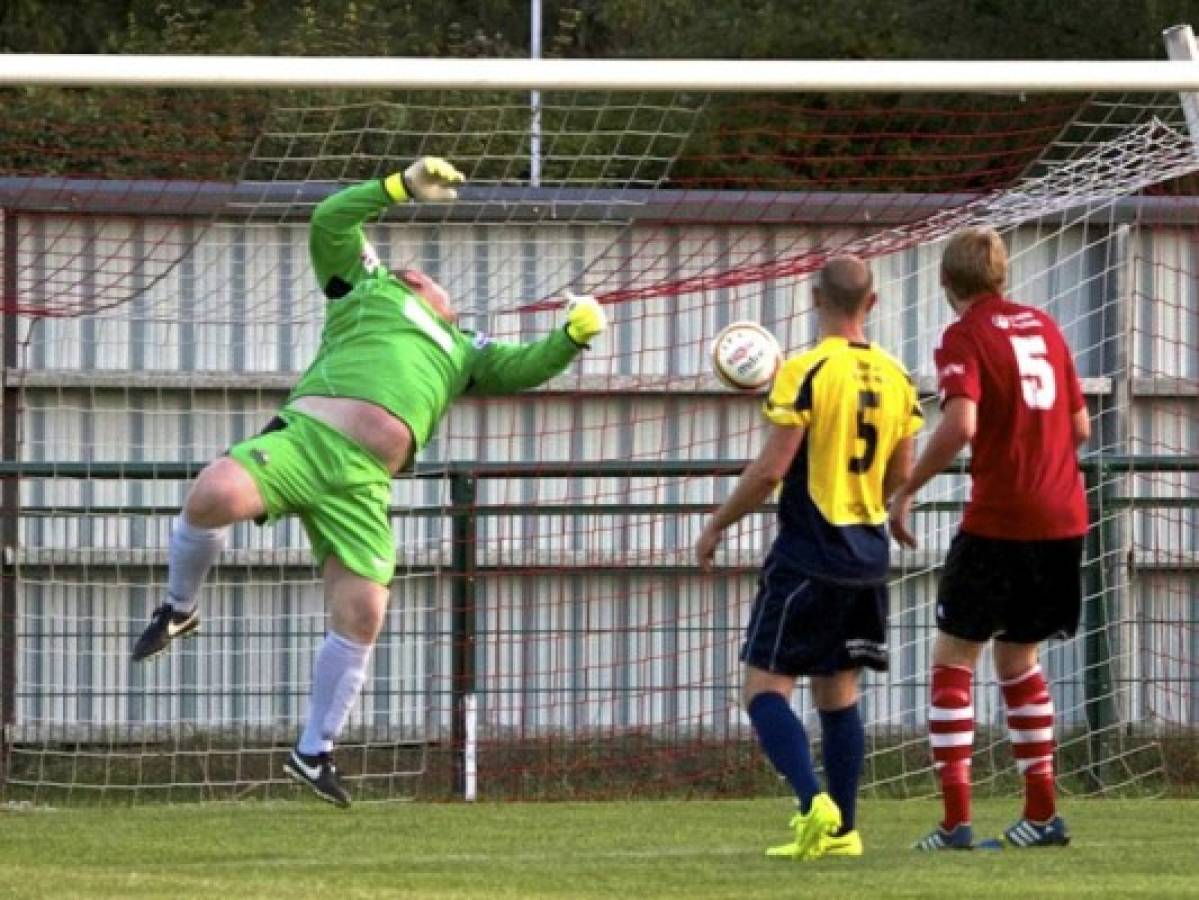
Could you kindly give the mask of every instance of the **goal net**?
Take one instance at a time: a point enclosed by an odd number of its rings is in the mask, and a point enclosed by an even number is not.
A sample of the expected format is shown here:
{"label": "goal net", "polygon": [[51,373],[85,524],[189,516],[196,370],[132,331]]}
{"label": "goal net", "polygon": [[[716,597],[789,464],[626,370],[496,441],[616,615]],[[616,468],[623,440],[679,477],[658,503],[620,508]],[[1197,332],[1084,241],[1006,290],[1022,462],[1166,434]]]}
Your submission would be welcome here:
{"label": "goal net", "polygon": [[[130,645],[163,595],[168,526],[199,466],[264,425],[317,349],[324,308],[306,257],[306,220],[316,202],[343,183],[387,174],[421,153],[448,156],[470,177],[458,203],[398,206],[370,228],[384,265],[423,268],[447,287],[468,326],[505,340],[529,340],[561,324],[563,290],[594,292],[606,305],[612,327],[565,375],[524,397],[459,401],[411,475],[394,481],[392,518],[400,557],[385,628],[336,759],[359,798],[446,797],[470,782],[487,798],[732,795],[777,791],[738,704],[740,637],[774,521],[768,508],[729,532],[710,577],[695,571],[692,548],[706,515],[761,444],[760,397],[722,390],[707,368],[707,345],[725,323],[758,320],[792,353],[815,339],[809,279],[831,253],[856,252],[871,261],[881,297],[869,333],[917,376],[930,424],[936,419],[932,351],[951,314],[937,286],[941,242],[967,224],[995,225],[1012,250],[1011,296],[1052,312],[1073,347],[1097,428],[1085,458],[1090,509],[1083,629],[1044,655],[1058,714],[1060,784],[1066,791],[1155,791],[1185,771],[1199,716],[1195,622],[1199,349],[1199,158],[1176,96],[729,95],[545,92],[533,114],[527,93],[447,91],[364,95],[27,90],[8,99],[42,110],[41,118],[10,116],[0,136],[0,195],[4,232],[4,571],[0,641],[5,796],[39,801],[290,796],[280,765],[304,720],[313,657],[326,625],[320,585],[298,522],[238,527],[201,597],[202,632],[146,665],[130,664]],[[967,492],[960,471],[934,480],[915,516],[921,550],[893,553],[888,673],[864,678],[868,786],[884,796],[934,793],[925,727],[935,582]],[[976,781],[998,792],[1016,785],[994,673],[985,662],[976,686]],[[806,696],[795,701],[815,727]]]}

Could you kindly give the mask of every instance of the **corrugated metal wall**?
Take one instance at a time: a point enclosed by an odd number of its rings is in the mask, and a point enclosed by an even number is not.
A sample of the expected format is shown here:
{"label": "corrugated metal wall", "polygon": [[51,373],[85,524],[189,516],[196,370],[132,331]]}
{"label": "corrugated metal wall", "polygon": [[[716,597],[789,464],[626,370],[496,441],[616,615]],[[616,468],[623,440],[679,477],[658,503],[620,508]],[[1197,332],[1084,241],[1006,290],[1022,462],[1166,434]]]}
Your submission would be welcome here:
{"label": "corrugated metal wall", "polygon": [[[481,517],[478,667],[485,734],[741,728],[736,651],[754,584],[750,574],[712,581],[684,572],[702,514],[612,514],[589,508],[601,504],[711,503],[728,488],[724,479],[623,476],[618,478],[498,479],[480,482],[479,504],[570,504],[577,508],[546,517],[518,513]],[[21,319],[21,457],[30,461],[204,461],[262,426],[317,346],[322,311],[308,274],[304,227],[192,224],[170,239],[159,220],[85,220],[47,216],[28,220],[18,249],[23,291],[54,293],[47,247],[125,276],[135,291],[147,284],[137,258],[198,241],[161,279],[127,302],[85,317]],[[169,509],[182,501],[184,483],[28,478],[22,485],[19,618],[18,733],[50,741],[56,731],[104,733],[182,723],[199,728],[247,723],[287,737],[304,711],[311,656],[323,627],[320,598],[298,523],[236,528],[229,553],[204,597],[205,634],[152,666],[129,667],[128,645],[162,592]],[[706,374],[705,348],[719,326],[742,317],[762,321],[792,350],[813,338],[806,282],[721,288],[611,307],[613,327],[553,389],[517,399],[460,402],[424,455],[425,460],[633,461],[745,458],[757,448],[757,400],[714,392]],[[1122,255],[1114,232],[1101,222],[1052,233],[1033,225],[1013,235],[1015,296],[1048,306],[1064,325],[1097,407],[1126,379],[1137,379],[1130,408],[1107,411],[1106,450],[1169,454],[1199,452],[1196,235],[1192,229],[1136,230]],[[518,304],[568,286],[588,290],[600,259],[605,285],[655,254],[660,273],[674,278],[812,246],[835,246],[852,232],[827,227],[661,228],[543,224],[387,228],[374,235],[385,263],[421,265],[446,283],[468,312],[465,322],[510,340],[532,337],[555,325],[557,312],[515,312]],[[1196,723],[1196,509],[1162,511],[1147,501],[1131,513],[1109,513],[1125,543],[1108,548],[1120,712],[1135,722]],[[354,723],[399,737],[445,736],[449,721],[449,524],[443,517],[405,514],[406,506],[439,507],[448,501],[445,480],[399,480],[393,491],[402,564],[414,569],[396,580],[391,618]],[[934,563],[952,535],[954,513],[925,514],[923,552],[899,555],[892,599],[893,672],[868,692],[865,712],[879,727],[917,727],[922,723]],[[874,262],[882,299],[872,333],[930,386],[933,345],[949,314],[935,284],[939,246],[921,246]],[[1078,638],[1050,651],[1048,664],[1066,725],[1083,722],[1083,646]],[[1195,497],[1194,477],[1158,474],[1118,479],[1106,487],[1143,496]],[[726,548],[748,565],[761,556],[771,533],[768,516],[756,516],[730,538]],[[961,500],[963,479],[944,477],[929,497]],[[996,696],[979,696],[979,720],[1000,724]],[[1129,361],[1112,371],[1112,343],[1126,345]],[[61,289],[86,294],[89,286],[67,279]]]}

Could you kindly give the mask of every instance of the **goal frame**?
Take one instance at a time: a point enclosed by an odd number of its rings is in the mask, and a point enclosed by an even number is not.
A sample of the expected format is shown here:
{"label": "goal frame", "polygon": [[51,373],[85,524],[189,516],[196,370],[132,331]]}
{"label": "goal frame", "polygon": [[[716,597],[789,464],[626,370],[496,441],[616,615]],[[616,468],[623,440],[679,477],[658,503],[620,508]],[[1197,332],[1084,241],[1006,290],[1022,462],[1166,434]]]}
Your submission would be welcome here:
{"label": "goal frame", "polygon": [[[1180,26],[1168,40],[1172,61],[1023,61],[967,62],[648,60],[558,60],[260,57],[11,55],[0,57],[0,84],[76,87],[231,89],[326,89],[642,91],[692,90],[710,92],[752,91],[876,93],[950,91],[955,93],[1121,91],[1165,91],[1182,93],[1191,135],[1199,141],[1199,59],[1190,27]],[[18,407],[6,395],[15,388],[6,382],[0,437],[4,457],[2,506],[7,509],[14,500],[22,468],[16,460]],[[467,709],[454,725],[462,730],[465,753],[460,777],[469,798],[475,791],[473,710]],[[0,616],[8,623],[16,617],[7,565],[0,605]],[[0,516],[0,546],[14,547],[16,522]],[[9,368],[12,328],[3,328],[5,370]],[[5,263],[5,279],[16,279],[16,266]],[[0,668],[11,676],[15,660],[3,659]],[[16,286],[4,284],[5,296],[16,296]],[[13,238],[5,233],[4,248],[13,246]],[[13,709],[8,696],[0,707]]]}
{"label": "goal frame", "polygon": [[554,90],[757,92],[958,92],[1199,91],[1199,59],[1042,61],[1016,60],[977,61],[795,60],[789,61],[690,59],[495,59],[245,56],[10,54],[0,56],[0,86],[235,88],[281,89]]}

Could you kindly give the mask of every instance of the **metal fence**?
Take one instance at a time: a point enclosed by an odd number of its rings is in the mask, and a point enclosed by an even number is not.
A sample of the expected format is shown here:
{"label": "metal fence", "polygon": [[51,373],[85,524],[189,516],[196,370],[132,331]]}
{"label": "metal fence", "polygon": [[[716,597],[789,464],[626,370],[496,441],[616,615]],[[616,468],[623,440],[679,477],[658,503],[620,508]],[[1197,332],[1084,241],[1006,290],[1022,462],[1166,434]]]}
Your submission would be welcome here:
{"label": "metal fence", "polygon": [[[574,375],[518,401],[467,401],[453,411],[415,477],[395,482],[393,523],[402,552],[386,634],[350,729],[360,740],[441,747],[458,760],[466,745],[465,697],[475,696],[479,739],[512,769],[526,764],[498,749],[638,735],[665,742],[677,776],[688,740],[743,744],[749,733],[736,701],[739,635],[771,526],[767,512],[750,518],[729,540],[720,577],[700,578],[689,552],[705,514],[756,441],[757,401],[719,392],[706,376],[702,348],[715,327],[734,318],[758,318],[794,348],[813,336],[798,284],[674,299],[651,313],[616,310],[613,330]],[[238,734],[242,744],[286,745],[303,715],[310,661],[324,627],[321,598],[299,526],[239,527],[203,600],[207,633],[152,670],[127,665],[128,646],[162,588],[169,523],[197,466],[264,423],[315,346],[320,309],[311,289],[295,288],[304,255],[302,226],[194,226],[186,236],[197,246],[127,305],[68,320],[8,314],[4,331],[3,585],[0,600],[0,681],[6,744],[25,764],[99,748],[110,755],[164,743],[175,753],[198,734]],[[1191,730],[1199,720],[1196,560],[1199,347],[1192,337],[1199,314],[1193,227],[1139,226],[1131,207],[1100,221],[1075,223],[1015,265],[1022,298],[1045,304],[1067,327],[1099,426],[1089,462],[1093,513],[1085,633],[1050,650],[1047,661],[1063,726],[1094,759],[1123,752],[1092,746],[1095,737]],[[432,260],[466,280],[535,297],[599,248],[631,258],[650,237],[601,221],[593,224],[382,229],[378,242],[385,258]],[[870,681],[863,708],[876,736],[920,747],[936,570],[960,510],[965,481],[960,473],[944,477],[921,518],[926,550],[896,555],[891,612],[892,673]],[[921,246],[874,263],[896,303],[873,323],[878,338],[913,369],[926,396],[931,392],[931,347],[947,316],[932,280],[937,249]],[[151,246],[158,221],[37,216],[19,229],[20,211],[5,216],[5,294],[20,297],[49,246],[72,243],[85,258],[107,228]],[[764,247],[814,243],[846,225],[673,226],[678,271],[709,265],[752,237]],[[516,339],[552,327],[555,313],[480,308],[477,319]],[[979,727],[1003,725],[997,696],[979,693]],[[1017,238],[1034,245],[1039,224]],[[509,271],[487,261],[515,257]]]}

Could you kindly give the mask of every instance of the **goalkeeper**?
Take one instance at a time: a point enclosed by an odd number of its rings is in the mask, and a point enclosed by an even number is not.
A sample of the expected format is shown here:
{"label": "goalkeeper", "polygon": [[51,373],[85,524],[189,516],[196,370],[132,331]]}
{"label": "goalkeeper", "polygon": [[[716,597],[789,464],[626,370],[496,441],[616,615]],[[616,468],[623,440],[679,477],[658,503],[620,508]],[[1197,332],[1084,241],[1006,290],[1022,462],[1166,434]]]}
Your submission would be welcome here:
{"label": "goalkeeper", "polygon": [[312,214],[309,248],[318,282],[328,301],[319,351],[278,414],[261,434],[239,443],[200,472],[171,531],[168,560],[168,593],[133,649],[133,660],[142,661],[164,650],[173,639],[194,633],[199,623],[196,596],[233,523],[254,519],[261,523],[294,513],[302,520],[322,572],[330,627],[317,656],[306,726],[283,768],[322,798],[344,808],[351,803],[330,754],[364,683],[369,655],[383,622],[397,556],[389,519],[390,479],[426,444],[447,408],[460,395],[514,394],[558,376],[607,324],[601,307],[591,298],[574,298],[567,308],[565,326],[529,344],[506,344],[457,328],[455,310],[445,290],[429,276],[411,269],[392,274],[381,265],[361,225],[393,203],[453,200],[464,176],[445,160],[426,156],[395,175],[346,188],[322,201]]}

